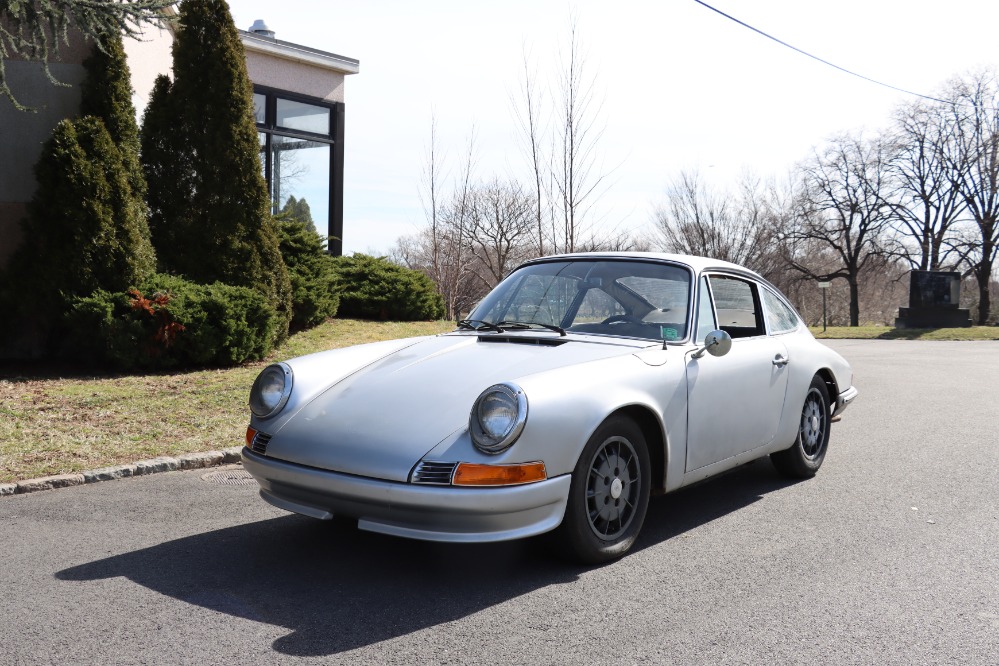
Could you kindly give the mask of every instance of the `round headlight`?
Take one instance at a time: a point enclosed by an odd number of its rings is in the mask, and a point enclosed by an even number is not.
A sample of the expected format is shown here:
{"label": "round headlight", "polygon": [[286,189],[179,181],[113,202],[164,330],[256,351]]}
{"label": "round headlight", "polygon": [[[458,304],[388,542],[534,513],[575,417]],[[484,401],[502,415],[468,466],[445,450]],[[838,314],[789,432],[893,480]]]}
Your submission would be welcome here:
{"label": "round headlight", "polygon": [[249,400],[249,405],[252,413],[259,418],[267,418],[276,414],[286,405],[292,389],[293,377],[291,367],[284,363],[277,363],[267,367],[257,377],[251,389]]}
{"label": "round headlight", "polygon": [[528,408],[526,395],[521,388],[512,384],[506,383],[492,386],[485,390],[474,403],[470,416],[469,430],[474,444],[483,453],[498,454],[510,447],[520,435],[526,421]]}

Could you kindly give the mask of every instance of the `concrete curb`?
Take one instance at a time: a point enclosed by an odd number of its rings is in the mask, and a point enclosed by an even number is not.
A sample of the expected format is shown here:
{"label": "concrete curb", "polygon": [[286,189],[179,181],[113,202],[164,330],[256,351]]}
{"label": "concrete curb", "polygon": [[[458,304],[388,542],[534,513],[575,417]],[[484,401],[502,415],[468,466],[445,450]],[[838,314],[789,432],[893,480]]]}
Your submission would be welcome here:
{"label": "concrete curb", "polygon": [[141,476],[170,471],[199,469],[240,462],[240,452],[242,447],[238,446],[218,451],[186,454],[176,457],[163,457],[78,473],[51,476],[0,485],[0,497],[17,495],[41,491],[89,484],[137,476]]}

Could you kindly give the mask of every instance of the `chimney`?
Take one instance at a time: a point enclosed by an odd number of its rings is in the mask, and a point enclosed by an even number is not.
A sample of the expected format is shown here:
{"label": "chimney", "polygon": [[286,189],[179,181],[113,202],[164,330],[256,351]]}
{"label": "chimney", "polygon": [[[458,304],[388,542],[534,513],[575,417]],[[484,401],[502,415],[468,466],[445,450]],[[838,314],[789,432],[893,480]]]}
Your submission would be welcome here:
{"label": "chimney", "polygon": [[275,32],[268,27],[264,20],[260,19],[256,19],[248,32],[264,37],[274,39],[275,37]]}

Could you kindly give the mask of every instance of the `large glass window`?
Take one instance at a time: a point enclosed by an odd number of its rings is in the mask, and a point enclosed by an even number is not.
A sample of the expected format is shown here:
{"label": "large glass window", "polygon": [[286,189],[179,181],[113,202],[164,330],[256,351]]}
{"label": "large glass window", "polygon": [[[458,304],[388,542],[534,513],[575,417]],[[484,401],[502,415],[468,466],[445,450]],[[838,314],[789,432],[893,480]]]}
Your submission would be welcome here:
{"label": "large glass window", "polygon": [[271,171],[269,186],[272,202],[272,212],[289,214],[324,235],[329,235],[327,230],[317,228],[317,222],[322,222],[329,219],[330,175],[330,145],[315,141],[275,135],[271,139],[271,153],[270,157]]}
{"label": "large glass window", "polygon": [[266,96],[259,93],[254,93],[253,97],[255,118],[255,122],[259,125],[266,123]]}
{"label": "large glass window", "polygon": [[340,203],[342,174],[334,173],[338,150],[335,111],[337,104],[295,98],[293,94],[257,88],[254,93],[255,116],[260,137],[261,161],[271,198],[272,214],[285,214],[299,220],[328,238],[331,251],[339,255],[342,216]]}
{"label": "large glass window", "polygon": [[276,126],[283,128],[327,135],[330,133],[330,109],[311,104],[280,98],[276,98]]}

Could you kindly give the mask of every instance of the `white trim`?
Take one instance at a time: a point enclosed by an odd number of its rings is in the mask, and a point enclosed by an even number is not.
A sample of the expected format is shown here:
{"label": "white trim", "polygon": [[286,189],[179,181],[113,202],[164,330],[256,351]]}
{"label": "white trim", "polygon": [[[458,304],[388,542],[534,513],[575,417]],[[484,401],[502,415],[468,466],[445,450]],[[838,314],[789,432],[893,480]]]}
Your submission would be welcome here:
{"label": "white trim", "polygon": [[240,30],[239,35],[246,50],[320,67],[325,69],[342,73],[346,75],[359,73],[359,61],[352,59],[269,38],[259,36]]}

